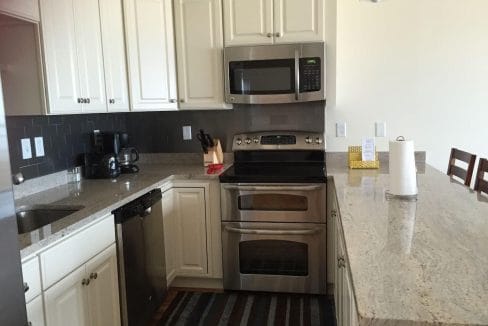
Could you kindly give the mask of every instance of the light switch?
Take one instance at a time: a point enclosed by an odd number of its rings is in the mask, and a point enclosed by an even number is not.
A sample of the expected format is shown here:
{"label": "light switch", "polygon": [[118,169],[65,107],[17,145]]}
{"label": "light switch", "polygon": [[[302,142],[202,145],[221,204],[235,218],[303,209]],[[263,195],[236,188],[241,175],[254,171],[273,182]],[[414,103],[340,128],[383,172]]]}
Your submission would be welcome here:
{"label": "light switch", "polygon": [[191,140],[192,138],[191,126],[183,126],[183,140]]}
{"label": "light switch", "polygon": [[43,137],[35,137],[34,140],[36,157],[43,157],[45,154],[44,150]]}
{"label": "light switch", "polygon": [[22,154],[22,158],[25,159],[31,159],[32,157],[32,150],[31,145],[30,138],[25,138],[21,139]]}
{"label": "light switch", "polygon": [[376,137],[386,137],[386,123],[384,122],[376,122],[375,125],[375,131]]}
{"label": "light switch", "polygon": [[347,133],[347,131],[346,127],[347,127],[345,122],[337,122],[336,125],[336,137],[346,137]]}

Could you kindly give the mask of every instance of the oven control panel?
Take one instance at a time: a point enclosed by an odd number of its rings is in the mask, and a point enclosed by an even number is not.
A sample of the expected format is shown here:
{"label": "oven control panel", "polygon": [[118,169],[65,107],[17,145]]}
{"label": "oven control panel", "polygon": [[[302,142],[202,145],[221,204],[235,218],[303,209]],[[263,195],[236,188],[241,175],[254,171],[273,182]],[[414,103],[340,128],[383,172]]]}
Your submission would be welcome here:
{"label": "oven control panel", "polygon": [[325,150],[324,135],[320,133],[298,132],[277,131],[275,132],[263,132],[240,134],[234,136],[233,145],[233,151],[244,150]]}

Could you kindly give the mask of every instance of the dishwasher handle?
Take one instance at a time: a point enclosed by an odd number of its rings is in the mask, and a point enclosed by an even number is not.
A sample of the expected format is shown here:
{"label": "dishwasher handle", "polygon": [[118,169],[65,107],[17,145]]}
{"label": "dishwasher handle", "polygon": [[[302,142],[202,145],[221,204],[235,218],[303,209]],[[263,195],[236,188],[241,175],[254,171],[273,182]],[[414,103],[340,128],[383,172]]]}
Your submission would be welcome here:
{"label": "dishwasher handle", "polygon": [[135,217],[144,217],[150,215],[153,206],[162,199],[162,194],[160,189],[154,189],[148,193],[111,212],[113,213],[115,218],[115,223],[120,224],[126,221]]}

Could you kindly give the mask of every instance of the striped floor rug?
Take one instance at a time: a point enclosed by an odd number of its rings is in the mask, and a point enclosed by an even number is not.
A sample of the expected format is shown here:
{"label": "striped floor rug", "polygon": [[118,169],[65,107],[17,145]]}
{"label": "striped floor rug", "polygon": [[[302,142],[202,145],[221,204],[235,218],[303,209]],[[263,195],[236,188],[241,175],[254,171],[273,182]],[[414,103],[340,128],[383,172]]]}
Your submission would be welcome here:
{"label": "striped floor rug", "polygon": [[179,291],[164,311],[158,324],[159,326],[168,325],[206,325],[210,326],[237,325],[248,326],[261,325],[284,325],[295,326],[335,325],[333,300],[325,296],[244,292],[207,293],[201,292]]}

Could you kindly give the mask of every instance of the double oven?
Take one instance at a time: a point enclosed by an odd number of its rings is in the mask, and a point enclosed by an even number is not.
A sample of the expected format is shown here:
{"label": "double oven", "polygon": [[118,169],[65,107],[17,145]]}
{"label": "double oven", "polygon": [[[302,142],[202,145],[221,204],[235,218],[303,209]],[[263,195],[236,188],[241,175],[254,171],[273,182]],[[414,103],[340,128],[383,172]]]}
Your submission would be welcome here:
{"label": "double oven", "polygon": [[[326,195],[325,168],[320,151],[321,147],[305,142],[307,136],[293,133],[288,140],[283,141],[281,137],[290,136],[281,132],[275,136],[281,136],[273,140],[281,145],[279,150],[263,150],[255,149],[242,155],[235,155],[236,164],[221,176],[221,202],[224,284],[224,289],[259,291],[305,293],[325,293],[326,279]],[[293,149],[302,138],[304,142],[301,146],[318,152],[308,156],[301,150],[294,155]],[[252,140],[255,148],[265,138],[258,135]],[[298,158],[307,157],[318,161],[295,162]],[[290,151],[286,150],[289,139],[293,139]],[[243,157],[248,160],[239,161]]]}

